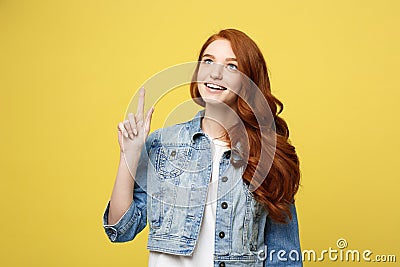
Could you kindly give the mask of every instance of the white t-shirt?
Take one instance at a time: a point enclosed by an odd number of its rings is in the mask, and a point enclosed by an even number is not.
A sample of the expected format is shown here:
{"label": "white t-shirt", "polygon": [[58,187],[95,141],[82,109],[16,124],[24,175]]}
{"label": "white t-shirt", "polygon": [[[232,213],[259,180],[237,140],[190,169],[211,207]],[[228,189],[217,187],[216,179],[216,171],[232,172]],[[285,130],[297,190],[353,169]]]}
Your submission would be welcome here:
{"label": "white t-shirt", "polygon": [[218,186],[219,166],[219,162],[224,151],[229,150],[228,143],[217,140],[213,140],[212,152],[213,158],[213,166],[211,182],[210,182],[208,190],[206,203],[197,243],[192,256],[182,256],[150,251],[149,260],[149,267],[211,267],[213,266],[214,244],[216,213],[217,192]]}

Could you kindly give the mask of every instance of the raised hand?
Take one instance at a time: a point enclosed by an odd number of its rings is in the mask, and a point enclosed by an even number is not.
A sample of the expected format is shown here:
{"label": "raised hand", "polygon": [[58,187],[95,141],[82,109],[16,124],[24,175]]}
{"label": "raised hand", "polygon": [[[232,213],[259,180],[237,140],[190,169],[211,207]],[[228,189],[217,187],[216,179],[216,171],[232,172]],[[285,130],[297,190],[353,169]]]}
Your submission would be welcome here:
{"label": "raised hand", "polygon": [[144,144],[149,132],[151,120],[154,109],[152,106],[147,112],[145,119],[144,116],[145,90],[143,87],[142,87],[139,91],[138,105],[136,114],[130,113],[128,115],[128,119],[123,121],[118,124],[118,140],[120,147],[121,152],[128,153],[138,153],[141,149]]}
{"label": "raised hand", "polygon": [[134,189],[134,181],[139,162],[141,151],[150,130],[150,124],[154,107],[150,108],[144,119],[144,112],[145,92],[144,88],[140,88],[139,95],[137,112],[134,116],[132,113],[128,114],[128,119],[118,124],[118,140],[121,152],[120,158],[120,162],[110,201],[108,220],[107,224],[114,224],[118,222],[123,215],[128,209],[132,202]]}

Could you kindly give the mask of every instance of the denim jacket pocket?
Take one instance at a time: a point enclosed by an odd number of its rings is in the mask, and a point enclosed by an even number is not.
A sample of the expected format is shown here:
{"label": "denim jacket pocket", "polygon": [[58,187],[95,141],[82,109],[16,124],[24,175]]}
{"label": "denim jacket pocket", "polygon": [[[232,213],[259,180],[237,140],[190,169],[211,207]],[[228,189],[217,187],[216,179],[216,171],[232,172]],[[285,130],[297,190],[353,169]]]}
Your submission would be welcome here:
{"label": "denim jacket pocket", "polygon": [[156,155],[155,164],[155,168],[157,175],[160,180],[164,180],[173,179],[178,177],[187,170],[191,154],[191,148],[187,146],[171,145],[166,145],[164,144],[156,149],[155,153]]}
{"label": "denim jacket pocket", "polygon": [[167,190],[164,186],[157,191],[151,194],[150,209],[148,213],[149,215],[150,232],[153,234],[164,234],[169,233],[173,219],[174,207],[174,203],[176,199],[176,191],[168,192],[168,195],[166,195]]}
{"label": "denim jacket pocket", "polygon": [[162,213],[163,207],[161,197],[161,195],[158,191],[157,193],[153,193],[151,197],[150,206],[149,220],[150,228],[153,229],[159,229],[161,225],[163,216]]}

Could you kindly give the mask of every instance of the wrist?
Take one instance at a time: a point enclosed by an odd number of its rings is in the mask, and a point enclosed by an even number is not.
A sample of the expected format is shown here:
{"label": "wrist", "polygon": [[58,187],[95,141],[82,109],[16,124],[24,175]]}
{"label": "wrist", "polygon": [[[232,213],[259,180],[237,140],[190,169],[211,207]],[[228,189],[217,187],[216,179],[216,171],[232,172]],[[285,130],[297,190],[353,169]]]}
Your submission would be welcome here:
{"label": "wrist", "polygon": [[125,150],[120,149],[120,156],[121,158],[125,156],[127,157],[131,157],[136,155],[140,155],[141,151],[141,148],[130,148],[129,150],[127,149],[123,149]]}
{"label": "wrist", "polygon": [[140,151],[133,152],[135,151],[123,152],[121,150],[120,155],[120,164],[123,163],[125,163],[129,165],[130,166],[134,165],[138,163],[140,158]]}

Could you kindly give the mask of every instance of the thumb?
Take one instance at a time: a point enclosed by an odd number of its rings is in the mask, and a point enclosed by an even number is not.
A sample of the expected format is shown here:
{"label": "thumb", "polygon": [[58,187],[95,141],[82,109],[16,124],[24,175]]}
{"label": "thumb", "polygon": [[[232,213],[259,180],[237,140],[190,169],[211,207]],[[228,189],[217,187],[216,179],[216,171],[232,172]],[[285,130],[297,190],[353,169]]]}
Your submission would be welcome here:
{"label": "thumb", "polygon": [[146,136],[148,135],[146,134],[148,134],[150,130],[150,126],[153,112],[154,112],[154,106],[152,106],[148,111],[147,113],[144,127]]}

